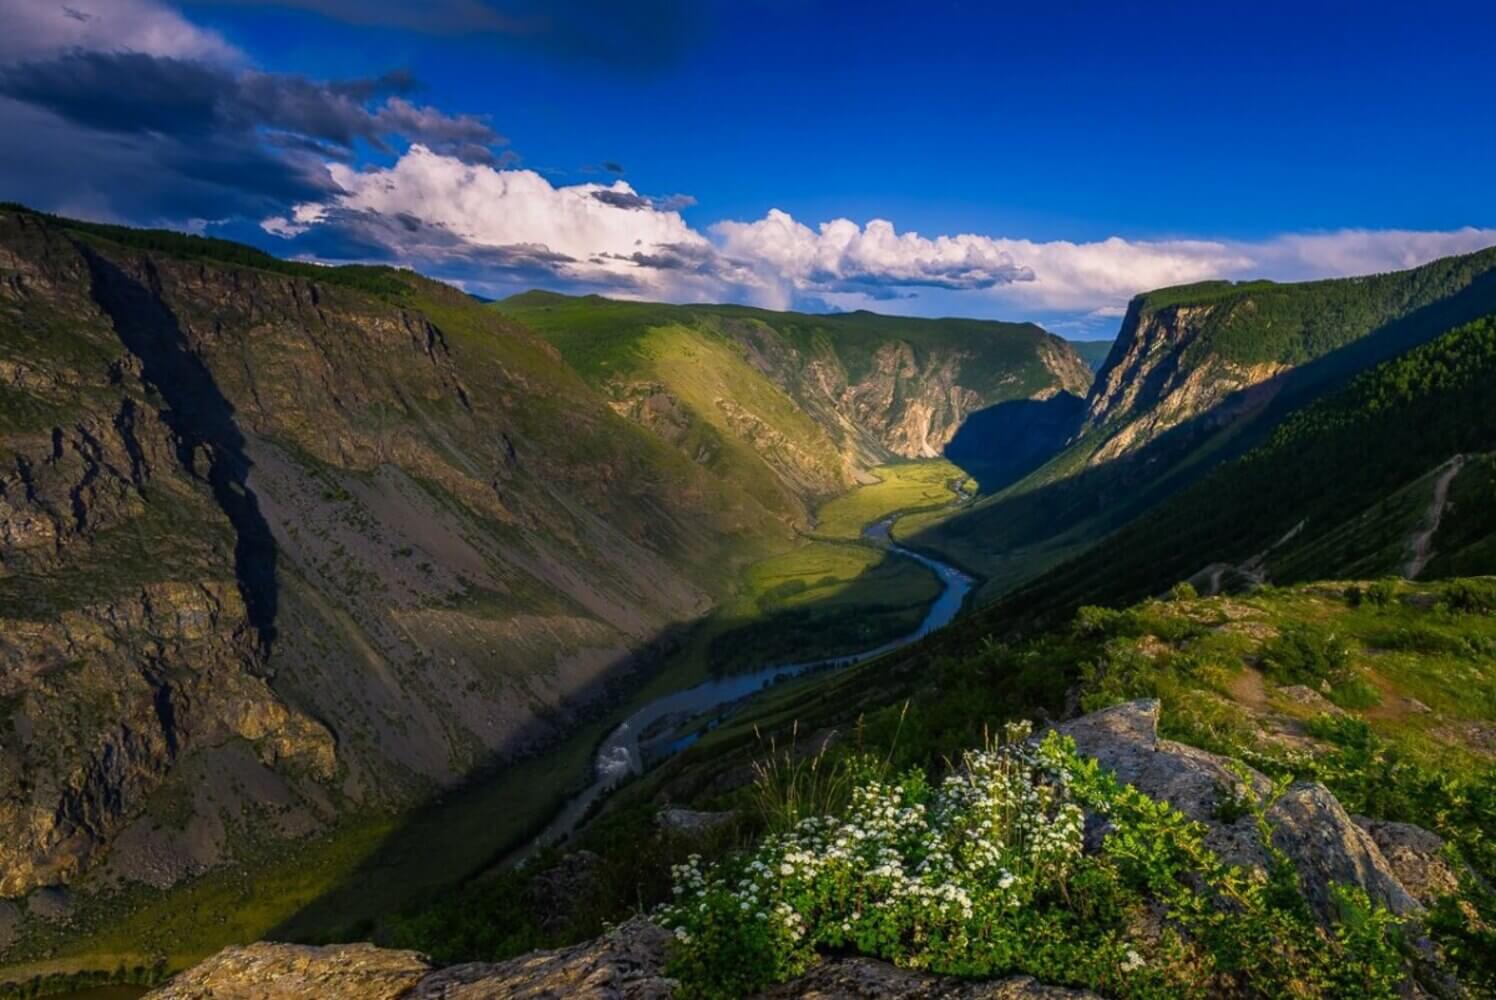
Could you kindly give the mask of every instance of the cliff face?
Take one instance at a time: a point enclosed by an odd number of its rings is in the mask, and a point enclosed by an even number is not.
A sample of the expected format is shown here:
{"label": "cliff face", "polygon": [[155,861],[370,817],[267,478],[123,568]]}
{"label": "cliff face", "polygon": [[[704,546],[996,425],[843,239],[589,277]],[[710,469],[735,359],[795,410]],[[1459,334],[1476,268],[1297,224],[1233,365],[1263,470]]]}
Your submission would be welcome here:
{"label": "cliff face", "polygon": [[[1234,399],[1233,411],[1252,409],[1270,400],[1275,392],[1274,377],[1289,367],[1277,362],[1240,363],[1207,354],[1200,338],[1213,322],[1222,322],[1221,309],[1254,310],[1251,299],[1230,305],[1177,305],[1155,310],[1138,298],[1129,308],[1116,345],[1089,392],[1083,431],[1100,431],[1106,439],[1090,458],[1092,464],[1111,460],[1139,448],[1171,428],[1211,410],[1243,390],[1255,388],[1256,392]],[[1226,422],[1238,414],[1218,414]]]}
{"label": "cliff face", "polygon": [[922,359],[907,341],[890,341],[876,350],[870,371],[853,382],[840,367],[823,361],[811,363],[818,376],[816,385],[834,408],[850,423],[865,430],[872,448],[903,459],[939,457],[971,414],[1027,388],[1027,398],[1046,399],[1060,392],[1083,396],[1091,384],[1091,372],[1071,346],[1057,338],[1047,338],[1034,344],[1032,359],[1034,385],[1023,385],[1027,373],[1007,371],[992,381],[973,371],[976,352],[958,347],[933,349]]}
{"label": "cliff face", "polygon": [[233,825],[304,834],[346,809],[400,805],[479,766],[529,752],[568,728],[643,664],[667,625],[700,615],[732,568],[721,555],[731,535],[768,541],[785,532],[777,512],[732,490],[610,410],[544,344],[450,289],[408,275],[406,291],[385,298],[318,281],[124,247],[22,213],[0,213],[0,897],[72,880],[95,864],[108,843],[111,871],[163,885],[226,858]]}
{"label": "cliff face", "polygon": [[1172,428],[1208,413],[1213,425],[1228,425],[1260,410],[1292,382],[1306,396],[1318,386],[1333,384],[1496,308],[1496,251],[1442,259],[1414,269],[1372,276],[1292,284],[1211,282],[1139,295],[1130,305],[1116,343],[1090,391],[1084,432],[1100,443],[1089,457],[1097,464],[1133,452]]}

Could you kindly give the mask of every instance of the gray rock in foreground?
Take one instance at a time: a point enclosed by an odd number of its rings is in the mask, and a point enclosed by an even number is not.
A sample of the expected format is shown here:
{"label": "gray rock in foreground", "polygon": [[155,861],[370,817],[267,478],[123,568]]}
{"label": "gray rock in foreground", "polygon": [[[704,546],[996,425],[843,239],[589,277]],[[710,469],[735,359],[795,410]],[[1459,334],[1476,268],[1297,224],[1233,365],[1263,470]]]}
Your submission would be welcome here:
{"label": "gray rock in foreground", "polygon": [[[151,1000],[311,1000],[330,996],[355,1000],[661,1000],[672,995],[675,984],[664,972],[669,933],[640,917],[596,939],[567,948],[530,953],[502,963],[474,963],[437,969],[415,952],[380,949],[366,944],[317,947],[263,943],[225,949],[150,995]],[[1321,784],[1299,782],[1268,809],[1274,844],[1296,864],[1309,899],[1324,918],[1329,916],[1329,888],[1335,881],[1356,884],[1398,914],[1417,914],[1425,901],[1448,887],[1455,877],[1439,857],[1440,839],[1416,826],[1353,820]],[[1157,737],[1158,701],[1137,701],[1088,715],[1057,727],[1121,779],[1207,825],[1209,843],[1231,862],[1262,865],[1267,857],[1250,816],[1227,824],[1216,819],[1223,799],[1242,790],[1242,779],[1226,758]],[[855,1000],[952,997],[967,1000],[1086,1000],[1095,994],[1043,985],[1026,976],[982,983],[898,968],[874,958],[824,959],[801,977],[768,990],[764,1000],[798,997]],[[1244,778],[1261,797],[1271,793],[1271,783],[1258,772],[1247,771]]]}
{"label": "gray rock in foreground", "polygon": [[[1243,792],[1243,783],[1231,759],[1158,737],[1159,701],[1148,699],[1115,706],[1057,726],[1057,730],[1074,738],[1081,754],[1094,757],[1125,783],[1168,803],[1207,827],[1207,843],[1228,862],[1263,867],[1268,859],[1249,815],[1228,823],[1216,819],[1227,797]],[[1323,919],[1331,916],[1330,889],[1333,883],[1355,884],[1399,916],[1417,913],[1423,907],[1403,885],[1374,838],[1354,822],[1330,792],[1318,783],[1295,783],[1265,811],[1273,830],[1273,842],[1297,867],[1306,896]],[[1257,771],[1245,769],[1255,795],[1262,801],[1271,793],[1272,783]]]}
{"label": "gray rock in foreground", "polygon": [[[668,932],[638,917],[595,940],[567,948],[531,953],[503,963],[472,963],[435,970],[415,952],[381,949],[365,944],[317,947],[264,943],[226,949],[149,995],[148,1000],[310,1000],[334,997],[358,1000],[659,1000],[672,996],[675,982],[663,975]],[[822,961],[805,974],[764,994],[765,1000],[798,997],[846,1000],[882,1000],[886,998],[959,998],[963,1000],[1094,1000],[1095,993],[1043,986],[1028,976],[989,982],[972,982],[898,968],[874,959],[852,958]]]}

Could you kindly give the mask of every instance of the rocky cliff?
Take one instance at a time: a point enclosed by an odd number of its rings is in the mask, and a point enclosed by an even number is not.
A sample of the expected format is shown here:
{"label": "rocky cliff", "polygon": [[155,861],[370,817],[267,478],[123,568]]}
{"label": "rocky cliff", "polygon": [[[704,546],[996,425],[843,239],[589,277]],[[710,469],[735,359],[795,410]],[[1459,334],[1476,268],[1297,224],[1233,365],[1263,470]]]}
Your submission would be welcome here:
{"label": "rocky cliff", "polygon": [[1488,250],[1387,274],[1295,284],[1211,282],[1141,294],[1131,302],[1115,344],[1089,392],[1083,433],[1090,463],[1101,463],[1133,452],[1176,427],[1203,417],[1211,427],[1231,426],[1261,410],[1287,388],[1303,397],[1496,308],[1496,252]]}
{"label": "rocky cliff", "polygon": [[698,617],[754,543],[784,543],[783,512],[733,489],[617,414],[564,365],[551,347],[447,286],[387,271],[369,291],[339,272],[282,273],[133,244],[19,211],[0,211],[0,897],[77,880],[113,841],[109,875],[164,886],[233,855],[234,828],[301,835],[352,809],[399,807],[483,765],[512,759],[554,739],[645,664],[669,624]]}
{"label": "rocky cliff", "polygon": [[[1155,311],[1140,298],[1131,303],[1116,345],[1089,393],[1082,431],[1102,430],[1106,437],[1089,458],[1092,463],[1104,462],[1140,448],[1169,429],[1209,411],[1222,425],[1270,400],[1275,390],[1272,379],[1289,366],[1272,360],[1245,364],[1201,351],[1201,336],[1218,318],[1216,305],[1172,305]],[[1234,307],[1251,311],[1250,299]],[[1229,413],[1217,408],[1230,399]]]}

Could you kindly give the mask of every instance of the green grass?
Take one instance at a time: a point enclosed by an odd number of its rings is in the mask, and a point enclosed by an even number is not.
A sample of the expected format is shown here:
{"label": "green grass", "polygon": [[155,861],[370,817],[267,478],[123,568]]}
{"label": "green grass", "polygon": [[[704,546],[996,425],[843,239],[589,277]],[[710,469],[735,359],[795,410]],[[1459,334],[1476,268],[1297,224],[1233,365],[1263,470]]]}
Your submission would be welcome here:
{"label": "green grass", "polygon": [[946,507],[961,498],[952,488],[953,483],[970,483],[967,474],[951,462],[942,459],[881,466],[870,471],[879,481],[858,488],[821,506],[817,511],[813,536],[830,539],[851,540],[858,539],[867,525],[893,515]]}
{"label": "green grass", "polygon": [[632,370],[642,359],[639,346],[651,328],[677,325],[710,331],[731,340],[764,335],[808,358],[834,358],[853,382],[867,376],[878,350],[894,339],[910,344],[917,354],[942,347],[966,352],[974,379],[962,383],[996,398],[1023,398],[1052,383],[1051,375],[1037,362],[1037,345],[1048,341],[1058,347],[1062,342],[1034,324],[962,319],[925,319],[882,315],[863,311],[844,314],[805,314],[727,305],[672,305],[618,301],[595,296],[572,297],[533,290],[493,304],[493,308],[525,323],[555,344],[571,364],[587,378],[605,377]]}

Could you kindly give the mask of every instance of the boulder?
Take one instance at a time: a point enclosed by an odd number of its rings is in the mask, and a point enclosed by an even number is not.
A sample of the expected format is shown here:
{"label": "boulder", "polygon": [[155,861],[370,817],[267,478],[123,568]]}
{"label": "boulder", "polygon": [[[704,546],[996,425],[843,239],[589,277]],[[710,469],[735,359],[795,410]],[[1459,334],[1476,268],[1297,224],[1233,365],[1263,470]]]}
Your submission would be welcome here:
{"label": "boulder", "polygon": [[664,1000],[672,995],[676,983],[662,975],[670,933],[643,918],[635,918],[594,940],[558,950],[532,952],[498,964],[474,963],[441,969],[420,981],[408,995],[408,1000],[561,1000],[566,997],[581,1000]]}
{"label": "boulder", "polygon": [[731,812],[723,812],[701,811],[675,807],[667,807],[657,814],[656,821],[662,831],[670,833],[698,836],[706,834],[731,822],[735,815]]}
{"label": "boulder", "polygon": [[1444,854],[1444,841],[1439,835],[1410,823],[1380,821],[1358,816],[1353,819],[1375,842],[1401,884],[1413,897],[1426,905],[1431,905],[1438,897],[1456,892],[1459,886],[1459,871]]}
{"label": "boulder", "polygon": [[[1157,737],[1160,702],[1149,698],[1115,706],[1057,726],[1059,731],[1074,738],[1081,754],[1096,758],[1122,781],[1157,799],[1164,800],[1207,827],[1206,843],[1229,863],[1265,867],[1268,858],[1250,815],[1226,824],[1217,818],[1225,795],[1241,793],[1243,783],[1231,759]],[[1297,867],[1305,893],[1322,920],[1331,917],[1330,886],[1336,882],[1356,884],[1395,913],[1407,916],[1423,907],[1402,884],[1373,838],[1353,821],[1330,792],[1318,783],[1297,783],[1267,809],[1266,818],[1274,828],[1273,842]],[[1272,783],[1257,771],[1246,769],[1245,774],[1260,801],[1271,795]]]}
{"label": "boulder", "polygon": [[224,950],[178,976],[149,995],[150,1000],[320,1000],[331,996],[348,1000],[396,1000],[406,995],[431,969],[424,959],[415,952],[381,949],[367,943],[316,947],[263,942]]}
{"label": "boulder", "polygon": [[1266,817],[1273,828],[1272,843],[1286,854],[1299,870],[1300,881],[1314,909],[1323,918],[1331,917],[1330,886],[1336,883],[1360,885],[1372,899],[1385,905],[1394,913],[1403,916],[1423,910],[1421,905],[1402,885],[1372,837],[1352,820],[1332,794],[1320,783],[1302,782],[1293,785],[1269,808]]}
{"label": "boulder", "polygon": [[148,1000],[323,1000],[334,996],[343,1000],[533,1000],[571,998],[582,1000],[654,1000],[671,996],[674,982],[662,976],[668,932],[639,917],[592,941],[559,950],[533,952],[502,963],[469,963],[436,970],[416,952],[385,949],[366,944],[314,947],[264,942],[222,951],[148,995]]}

